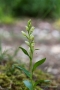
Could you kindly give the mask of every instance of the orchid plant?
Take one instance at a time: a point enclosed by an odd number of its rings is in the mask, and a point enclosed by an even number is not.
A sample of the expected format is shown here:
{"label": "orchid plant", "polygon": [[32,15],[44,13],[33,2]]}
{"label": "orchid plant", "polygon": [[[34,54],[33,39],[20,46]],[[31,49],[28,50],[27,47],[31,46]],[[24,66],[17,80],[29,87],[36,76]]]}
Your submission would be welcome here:
{"label": "orchid plant", "polygon": [[35,45],[34,40],[34,35],[33,34],[34,28],[31,23],[31,20],[29,20],[27,25],[26,28],[26,32],[27,32],[26,34],[23,30],[22,32],[23,36],[25,36],[27,38],[27,42],[26,40],[25,42],[29,48],[29,51],[28,51],[22,47],[18,47],[23,51],[23,53],[29,57],[30,64],[29,62],[30,66],[29,64],[30,68],[29,69],[31,70],[28,70],[20,66],[16,66],[17,69],[18,67],[18,69],[23,71],[29,79],[27,80],[23,80],[23,82],[28,89],[29,90],[36,90],[36,87],[39,82],[40,81],[35,82],[33,79],[33,73],[39,65],[43,64],[45,62],[46,58],[44,58],[41,60],[40,60],[33,64],[33,55],[35,50],[39,50],[38,49],[34,49],[34,43]]}

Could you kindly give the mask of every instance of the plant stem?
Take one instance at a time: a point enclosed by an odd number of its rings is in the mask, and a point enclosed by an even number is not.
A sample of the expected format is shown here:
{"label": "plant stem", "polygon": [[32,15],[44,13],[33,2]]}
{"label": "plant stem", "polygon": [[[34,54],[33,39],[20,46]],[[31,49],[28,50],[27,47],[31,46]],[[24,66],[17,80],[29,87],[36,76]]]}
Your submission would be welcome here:
{"label": "plant stem", "polygon": [[32,70],[33,64],[32,65],[33,54],[30,46],[30,57],[31,55],[30,64],[30,68],[31,78],[31,82],[33,86],[33,90],[34,90],[33,79],[33,74]]}
{"label": "plant stem", "polygon": [[32,59],[33,61],[33,47],[34,49],[33,45],[32,47],[33,39],[30,38],[32,37],[31,34],[32,36],[30,29],[31,31],[32,26],[31,25],[31,20],[28,24],[29,29],[28,32],[28,36],[29,36],[28,40],[29,44],[29,50],[30,48],[29,53],[30,58],[28,59],[30,59],[29,68],[29,69],[31,76],[30,80],[33,86],[33,90],[34,90],[33,79],[33,74],[32,70],[33,66]]}

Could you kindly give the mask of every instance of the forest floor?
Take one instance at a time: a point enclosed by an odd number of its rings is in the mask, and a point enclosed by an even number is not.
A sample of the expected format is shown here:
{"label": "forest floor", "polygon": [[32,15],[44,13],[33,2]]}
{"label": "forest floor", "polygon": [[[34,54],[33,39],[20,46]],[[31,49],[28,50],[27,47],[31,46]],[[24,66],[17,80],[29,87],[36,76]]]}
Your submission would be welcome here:
{"label": "forest floor", "polygon": [[[59,30],[56,29],[54,25],[54,22],[49,21],[45,20],[47,21],[42,21],[38,19],[32,19],[32,23],[35,28],[34,32],[33,33],[35,37],[35,44],[36,42],[35,47],[41,50],[35,51],[34,56],[34,61],[36,61],[43,58],[44,57],[46,57],[46,61],[43,65],[38,68],[40,68],[45,71],[49,73],[54,75],[55,77],[59,79],[60,77],[60,34]],[[10,49],[12,48],[13,50],[21,45],[22,46],[26,48],[27,50],[27,47],[24,42],[25,38],[21,35],[21,31],[24,30],[25,30],[25,26],[27,25],[27,21],[29,20],[27,17],[26,19],[18,20],[13,24],[0,24],[0,35],[2,38],[2,45],[3,51],[6,49]],[[27,58],[28,59],[20,50],[17,56],[18,57],[25,62],[27,59],[27,64],[28,62]]]}

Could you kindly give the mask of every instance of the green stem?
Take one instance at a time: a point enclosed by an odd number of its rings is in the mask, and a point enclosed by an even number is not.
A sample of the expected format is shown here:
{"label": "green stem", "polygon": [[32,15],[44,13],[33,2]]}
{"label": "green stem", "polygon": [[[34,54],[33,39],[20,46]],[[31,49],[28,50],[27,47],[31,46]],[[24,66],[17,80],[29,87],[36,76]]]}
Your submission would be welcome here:
{"label": "green stem", "polygon": [[33,64],[32,63],[33,53],[31,51],[31,47],[30,49],[30,57],[31,55],[30,64],[30,68],[31,78],[31,82],[33,86],[33,90],[34,90],[33,79],[33,74],[32,70]]}
{"label": "green stem", "polygon": [[[29,69],[31,74],[31,78],[30,78],[32,85],[33,85],[33,75],[32,68],[33,66],[32,61],[33,57],[32,46],[31,45],[32,43],[30,39],[30,32],[28,32],[29,38],[28,40],[29,42],[30,54],[29,54],[31,58],[30,57]],[[34,90],[34,86],[33,86],[33,90]]]}

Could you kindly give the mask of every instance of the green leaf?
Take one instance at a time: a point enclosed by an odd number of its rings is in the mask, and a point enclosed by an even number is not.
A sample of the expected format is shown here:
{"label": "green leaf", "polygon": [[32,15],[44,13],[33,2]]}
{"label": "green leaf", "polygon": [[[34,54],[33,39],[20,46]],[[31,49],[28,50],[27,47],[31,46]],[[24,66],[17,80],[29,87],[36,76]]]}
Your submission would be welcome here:
{"label": "green leaf", "polygon": [[40,84],[45,83],[49,83],[51,81],[49,80],[38,80],[40,81],[36,81],[34,85],[35,86],[40,83]]}
{"label": "green leaf", "polygon": [[25,85],[29,90],[33,90],[33,86],[31,82],[27,80],[24,80],[23,82]]}
{"label": "green leaf", "polygon": [[39,65],[40,65],[44,63],[46,59],[45,57],[44,59],[40,60],[33,65],[32,73]]}
{"label": "green leaf", "polygon": [[28,56],[29,56],[30,59],[30,57],[28,53],[24,48],[20,47],[19,47],[24,53],[25,54]]}
{"label": "green leaf", "polygon": [[31,76],[30,72],[24,68],[20,66],[15,66],[16,68],[23,71],[26,75],[27,76],[30,78]]}

